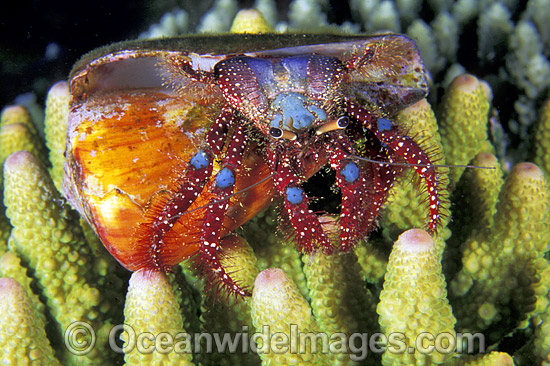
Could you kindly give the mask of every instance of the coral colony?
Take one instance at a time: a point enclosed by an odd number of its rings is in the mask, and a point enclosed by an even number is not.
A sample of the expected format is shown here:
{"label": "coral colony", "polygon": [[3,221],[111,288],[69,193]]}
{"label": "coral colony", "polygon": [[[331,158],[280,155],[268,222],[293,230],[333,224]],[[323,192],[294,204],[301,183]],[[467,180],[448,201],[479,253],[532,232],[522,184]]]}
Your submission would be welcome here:
{"label": "coral colony", "polygon": [[[25,106],[5,106],[0,123],[4,215],[0,215],[0,359],[2,364],[65,365],[430,365],[550,365],[549,175],[550,103],[548,95],[550,67],[545,53],[550,47],[550,3],[530,0],[522,7],[514,2],[429,1],[433,20],[421,19],[421,1],[350,1],[357,24],[328,25],[322,3],[296,0],[290,3],[287,22],[275,24],[276,31],[325,27],[325,32],[390,30],[414,39],[434,83],[426,100],[425,73],[413,42],[403,36],[336,36],[331,42],[306,39],[289,44],[290,35],[263,36],[262,46],[244,57],[205,59],[207,47],[241,52],[243,36],[225,36],[223,46],[187,36],[185,50],[201,51],[191,56],[160,41],[127,59],[138,48],[104,49],[77,64],[69,82],[57,82],[49,91],[45,113],[44,144]],[[201,19],[197,31],[272,33],[277,15],[273,1],[256,1],[258,11],[240,11],[231,27],[227,18],[238,13],[235,2],[219,0]],[[468,51],[459,39],[474,24],[478,32],[476,64],[498,65],[498,74],[486,74],[486,81],[465,72],[459,53]],[[102,79],[104,66],[123,62],[127,70],[157,70],[158,77],[145,77],[121,90],[112,79]],[[181,9],[165,16],[149,35],[187,31],[188,14]],[[307,210],[323,194],[340,206],[339,214],[320,215]],[[504,121],[495,113],[502,88],[512,86],[507,95],[515,101]],[[310,194],[307,181],[316,179],[328,187],[320,194]],[[492,167],[488,169],[448,167],[444,164]],[[408,53],[391,49],[395,43],[408,48]],[[278,55],[272,50],[287,46],[287,53]]]}

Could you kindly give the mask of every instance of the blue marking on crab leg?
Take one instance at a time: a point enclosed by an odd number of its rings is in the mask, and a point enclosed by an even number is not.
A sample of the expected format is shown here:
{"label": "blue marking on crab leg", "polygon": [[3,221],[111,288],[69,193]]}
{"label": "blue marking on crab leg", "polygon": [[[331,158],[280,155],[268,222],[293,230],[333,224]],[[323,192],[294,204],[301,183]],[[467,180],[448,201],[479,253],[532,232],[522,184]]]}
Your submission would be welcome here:
{"label": "blue marking on crab leg", "polygon": [[199,253],[196,259],[197,263],[205,269],[207,274],[211,279],[210,284],[223,284],[223,287],[233,293],[240,296],[250,296],[250,292],[238,285],[231,277],[223,267],[220,262],[218,252],[220,251],[221,233],[223,226],[223,221],[229,207],[230,201],[228,198],[232,195],[235,183],[235,174],[232,167],[236,169],[241,165],[243,153],[247,140],[243,121],[238,121],[233,136],[224,156],[222,163],[223,168],[216,174],[215,183],[211,189],[212,197],[210,203],[206,208],[200,230]]}
{"label": "blue marking on crab leg", "polygon": [[226,104],[205,137],[205,146],[192,157],[182,178],[182,182],[175,192],[173,196],[158,209],[153,211],[152,221],[141,224],[140,229],[141,240],[147,247],[151,263],[147,266],[166,269],[161,255],[165,237],[172,229],[174,225],[195,201],[202,191],[206,183],[211,176],[215,156],[222,151],[226,139],[229,126],[234,122],[234,112],[230,106]]}
{"label": "blue marking on crab leg", "polygon": [[301,203],[303,200],[303,189],[302,189],[298,187],[288,187],[286,190],[286,197],[289,202],[296,205],[297,204]]}
{"label": "blue marking on crab leg", "polygon": [[216,176],[215,181],[217,187],[224,189],[234,185],[235,181],[235,178],[234,173],[228,168],[226,167],[221,170],[220,170]]}
{"label": "blue marking on crab leg", "polygon": [[389,131],[392,129],[393,125],[393,124],[390,120],[382,118],[380,118],[376,120],[377,126],[379,132]]}
{"label": "blue marking on crab leg", "polygon": [[[337,172],[336,177],[337,183],[340,188],[342,195],[342,202],[339,223],[340,231],[339,235],[341,252],[346,252],[352,249],[359,239],[364,238],[372,229],[380,207],[376,199],[377,195],[377,175],[375,170],[378,166],[364,164],[360,167],[354,162],[347,159],[347,156],[356,154],[348,136],[341,134],[337,134],[331,142],[331,149],[330,163],[332,168]],[[368,154],[372,152],[367,141],[366,147]]]}
{"label": "blue marking on crab leg", "polygon": [[288,217],[294,232],[294,237],[297,243],[298,249],[310,253],[320,248],[327,254],[333,252],[333,247],[328,237],[325,233],[318,216],[309,209],[308,204],[308,198],[305,192],[299,186],[301,180],[291,168],[291,156],[279,155],[277,151],[274,149],[266,151],[266,160],[270,166],[270,170],[274,175],[273,181],[278,193],[284,198],[283,203],[285,212]]}
{"label": "blue marking on crab leg", "polygon": [[358,179],[359,175],[359,168],[354,162],[350,161],[341,171],[342,176],[344,177],[347,182],[352,183],[356,181]]}
{"label": "blue marking on crab leg", "polygon": [[397,126],[386,120],[379,118],[375,120],[377,126],[372,126],[372,120],[377,117],[357,104],[347,99],[344,102],[344,109],[350,116],[364,124],[374,134],[381,144],[386,144],[389,150],[393,152],[389,157],[393,155],[402,157],[416,172],[424,181],[428,194],[430,215],[429,216],[428,232],[431,235],[435,233],[441,218],[441,209],[439,175],[428,153],[424,151],[412,138],[400,132]]}
{"label": "blue marking on crab leg", "polygon": [[209,165],[210,161],[205,151],[201,150],[200,150],[191,158],[190,163],[196,170],[205,168]]}

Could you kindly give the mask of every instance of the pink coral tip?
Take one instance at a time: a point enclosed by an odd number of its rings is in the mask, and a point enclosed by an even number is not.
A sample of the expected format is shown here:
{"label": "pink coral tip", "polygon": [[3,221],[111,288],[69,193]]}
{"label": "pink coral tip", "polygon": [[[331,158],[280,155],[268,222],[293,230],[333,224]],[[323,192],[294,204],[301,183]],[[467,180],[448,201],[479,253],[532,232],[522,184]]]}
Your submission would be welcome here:
{"label": "pink coral tip", "polygon": [[8,156],[4,164],[4,168],[8,171],[12,171],[17,170],[24,166],[28,165],[37,164],[37,159],[33,155],[33,154],[27,151],[17,151]]}
{"label": "pink coral tip", "polygon": [[49,94],[52,95],[60,95],[62,96],[69,95],[69,87],[67,82],[65,81],[60,81],[56,83],[50,88]]}
{"label": "pink coral tip", "polygon": [[166,280],[166,276],[163,272],[155,270],[144,269],[140,269],[140,270],[133,272],[129,282],[129,286],[134,289],[147,289],[153,286],[155,286],[162,281]]}
{"label": "pink coral tip", "polygon": [[468,93],[475,91],[478,87],[480,83],[478,79],[474,76],[469,74],[463,74],[456,77],[451,84],[450,88],[460,88],[461,91]]}
{"label": "pink coral tip", "polygon": [[3,297],[15,291],[20,291],[21,289],[21,285],[15,280],[11,278],[0,278],[0,296]]}
{"label": "pink coral tip", "polygon": [[288,300],[288,296],[292,296],[292,283],[283,270],[278,268],[268,268],[258,274],[256,278],[252,296],[258,301],[267,301],[273,305],[280,306],[284,305]]}
{"label": "pink coral tip", "polygon": [[422,99],[410,106],[406,108],[406,111],[410,113],[412,112],[419,111],[423,111],[429,108],[430,108],[429,104],[425,98]]}
{"label": "pink coral tip", "polygon": [[544,174],[538,166],[532,163],[524,162],[516,165],[513,169],[512,174],[517,175],[523,178],[529,178],[538,180],[542,180],[544,178]]}
{"label": "pink coral tip", "polygon": [[432,249],[435,245],[432,238],[426,231],[419,229],[411,229],[401,234],[395,244],[397,246],[402,250],[408,252],[412,253],[416,253],[428,251]]}
{"label": "pink coral tip", "polygon": [[255,282],[255,289],[263,289],[266,291],[270,291],[270,289],[276,288],[285,284],[288,280],[283,270],[278,268],[268,268],[257,275]]}
{"label": "pink coral tip", "polygon": [[8,115],[12,114],[27,113],[25,107],[21,105],[9,105],[5,107],[4,107],[2,111],[2,114]]}
{"label": "pink coral tip", "polygon": [[487,152],[480,152],[475,158],[475,163],[479,165],[480,166],[495,166],[498,162],[497,158],[492,154]]}

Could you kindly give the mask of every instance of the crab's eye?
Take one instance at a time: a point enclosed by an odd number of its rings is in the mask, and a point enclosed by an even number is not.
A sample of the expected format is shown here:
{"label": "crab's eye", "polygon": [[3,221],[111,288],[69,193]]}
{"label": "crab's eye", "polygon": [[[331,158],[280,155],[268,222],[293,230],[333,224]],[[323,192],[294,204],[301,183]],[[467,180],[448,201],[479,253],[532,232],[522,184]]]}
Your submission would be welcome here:
{"label": "crab's eye", "polygon": [[344,129],[348,126],[350,122],[348,117],[344,116],[340,116],[337,120],[331,120],[324,124],[320,126],[316,129],[316,134],[319,135],[327,132]]}
{"label": "crab's eye", "polygon": [[282,129],[275,127],[271,127],[269,131],[270,136],[276,139],[280,139],[283,135],[283,133]]}
{"label": "crab's eye", "polygon": [[341,116],[337,121],[337,126],[341,129],[342,129],[346,128],[349,124],[349,118],[345,116]]}

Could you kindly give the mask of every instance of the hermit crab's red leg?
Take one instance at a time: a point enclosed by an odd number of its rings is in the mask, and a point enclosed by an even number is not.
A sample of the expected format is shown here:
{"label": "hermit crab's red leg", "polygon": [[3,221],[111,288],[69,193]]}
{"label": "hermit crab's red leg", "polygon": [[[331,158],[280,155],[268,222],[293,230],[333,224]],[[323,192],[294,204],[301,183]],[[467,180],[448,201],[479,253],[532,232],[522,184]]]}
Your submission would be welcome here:
{"label": "hermit crab's red leg", "polygon": [[376,136],[378,140],[407,161],[423,179],[426,185],[429,199],[430,214],[428,228],[428,232],[431,234],[435,233],[440,217],[440,203],[437,176],[436,171],[430,159],[424,151],[410,138],[401,134],[395,124],[388,119],[378,118],[363,108],[348,100],[344,100],[344,107],[346,114],[360,121]]}
{"label": "hermit crab's red leg", "polygon": [[[386,197],[389,189],[393,185],[397,172],[392,165],[366,164],[360,164],[348,158],[351,155],[355,155],[346,135],[339,134],[333,138],[330,160],[331,166],[336,172],[337,183],[342,193],[342,206],[340,212],[340,249],[344,252],[351,250],[358,240],[367,236],[374,227],[375,220]],[[368,152],[372,158],[382,161],[388,158],[378,154],[374,147],[367,147]]]}
{"label": "hermit crab's red leg", "polygon": [[344,135],[338,134],[333,138],[330,160],[331,167],[336,171],[336,180],[342,194],[342,200],[339,223],[340,229],[340,248],[342,252],[350,251],[357,239],[365,229],[364,225],[368,226],[370,222],[374,221],[376,214],[367,209],[368,203],[370,199],[368,183],[371,171],[365,170],[356,162],[348,158],[351,154],[351,148],[347,140]]}
{"label": "hermit crab's red leg", "polygon": [[200,231],[199,253],[196,260],[209,277],[213,280],[206,282],[211,284],[218,283],[222,283],[226,289],[235,294],[242,296],[250,296],[249,292],[241,287],[230,277],[221,264],[219,260],[218,255],[220,248],[220,233],[222,229],[223,220],[229,206],[229,197],[233,192],[235,182],[236,172],[241,163],[243,153],[247,138],[244,128],[243,123],[238,123],[222,163],[221,168],[217,174],[212,189],[213,201],[206,209]]}
{"label": "hermit crab's red leg", "polygon": [[300,186],[300,180],[292,170],[290,166],[290,160],[287,156],[278,157],[276,151],[269,150],[267,160],[271,163],[270,170],[275,173],[274,180],[275,187],[284,200],[284,206],[290,222],[293,227],[296,234],[296,238],[298,249],[310,254],[318,248],[322,248],[324,252],[328,254],[332,252],[333,248],[328,237],[325,233],[317,216],[308,208],[308,198],[305,192]]}
{"label": "hermit crab's red leg", "polygon": [[[389,191],[395,182],[399,174],[404,169],[400,166],[391,164],[394,162],[392,155],[388,154],[386,149],[380,149],[380,142],[371,139],[365,146],[365,151],[368,157],[378,162],[369,164],[367,166],[371,169],[373,178],[370,184],[374,192],[371,203],[373,211],[379,212],[384,202],[386,202]],[[383,164],[380,162],[388,162],[389,164]]]}
{"label": "hermit crab's red leg", "polygon": [[188,209],[200,194],[212,173],[214,158],[222,151],[229,127],[233,119],[233,110],[228,106],[224,107],[206,136],[206,144],[191,158],[181,184],[171,199],[167,202],[163,202],[160,212],[153,211],[155,216],[152,223],[142,226],[144,239],[150,253],[151,266],[166,269],[158,255],[164,242],[165,235],[170,231],[174,224]]}

